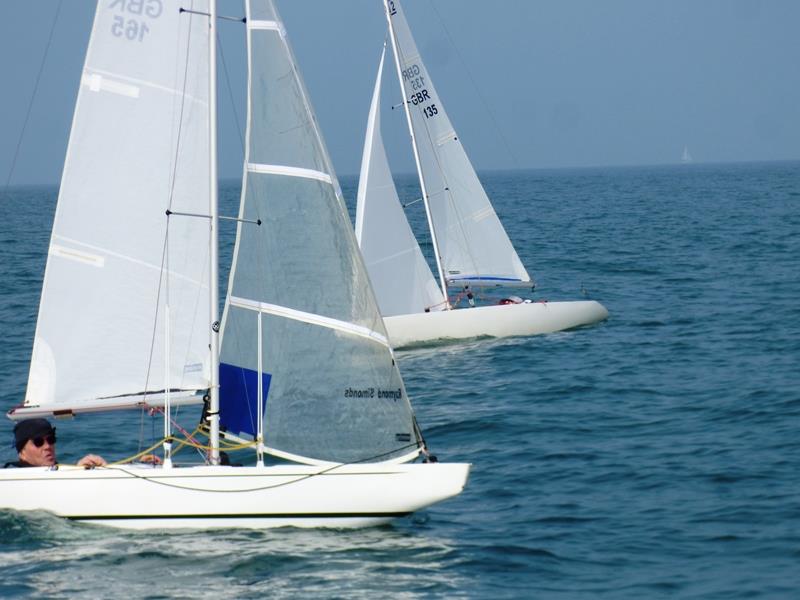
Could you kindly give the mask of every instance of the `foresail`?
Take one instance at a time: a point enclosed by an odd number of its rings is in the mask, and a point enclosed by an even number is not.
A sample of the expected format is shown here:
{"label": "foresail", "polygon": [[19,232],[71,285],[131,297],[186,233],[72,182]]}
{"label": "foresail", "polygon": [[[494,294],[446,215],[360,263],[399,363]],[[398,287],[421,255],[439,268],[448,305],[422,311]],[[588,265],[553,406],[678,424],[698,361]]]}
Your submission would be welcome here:
{"label": "foresail", "polygon": [[444,298],[422,253],[400,203],[390,170],[381,135],[380,114],[380,91],[385,53],[385,47],[380,63],[369,115],[357,197],[356,226],[356,236],[383,316],[417,313],[434,310],[442,310],[445,306]]}
{"label": "foresail", "polygon": [[[38,317],[32,360],[24,406],[63,411],[89,406],[127,404],[118,398],[173,388],[179,395],[208,387],[209,370],[207,325],[208,303],[207,260],[209,236],[208,220],[172,217],[168,231],[166,210],[208,213],[208,184],[201,175],[208,165],[208,18],[178,11],[177,3],[149,3],[99,2],[82,75],[54,221]],[[200,11],[207,11],[207,2],[185,0],[182,4]]]}
{"label": "foresail", "polygon": [[419,151],[422,175],[426,184],[432,218],[439,246],[445,276],[451,284],[465,281],[505,283],[530,281],[530,277],[520,260],[486,194],[447,115],[420,56],[404,15],[399,0],[393,0],[386,3],[388,13],[396,35],[397,49],[406,101],[410,104],[413,125]]}
{"label": "foresail", "polygon": [[246,161],[240,212],[241,219],[261,220],[261,225],[246,222],[239,225],[224,316],[220,376],[220,413],[222,427],[234,434],[252,436],[257,432],[259,392],[265,403],[265,445],[281,455],[331,462],[379,461],[410,454],[418,445],[410,404],[394,360],[335,176],[287,39],[285,28],[270,0],[249,0],[247,6],[249,77]]}

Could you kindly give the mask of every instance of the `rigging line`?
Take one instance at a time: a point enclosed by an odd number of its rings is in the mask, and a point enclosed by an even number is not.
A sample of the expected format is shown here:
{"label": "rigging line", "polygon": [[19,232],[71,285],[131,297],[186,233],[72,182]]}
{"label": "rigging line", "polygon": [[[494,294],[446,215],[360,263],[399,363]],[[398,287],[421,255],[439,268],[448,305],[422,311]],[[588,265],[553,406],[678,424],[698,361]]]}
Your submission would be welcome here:
{"label": "rigging line", "polygon": [[417,440],[418,448],[421,444],[421,451],[426,457],[430,457],[430,452],[421,429],[419,425],[416,416],[412,408],[412,422],[415,436]]}
{"label": "rigging line", "polygon": [[189,58],[190,57],[189,50],[191,46],[192,31],[191,22],[193,17],[190,13],[189,20],[188,31],[186,45],[183,77],[178,125],[177,138],[175,141],[175,149],[168,201],[168,209],[172,208],[177,175],[178,155],[181,148],[181,140],[183,125],[183,119],[186,102],[186,90],[188,78]]}
{"label": "rigging line", "polygon": [[435,2],[430,2],[431,7],[439,20],[446,35],[464,68],[467,75],[492,122],[506,150],[517,169],[521,168],[520,164],[507,139],[500,128],[498,123],[485,98],[482,94],[480,88],[477,84],[461,54],[435,5]]}
{"label": "rigging line", "polygon": [[314,473],[306,475],[300,475],[295,479],[277,484],[244,489],[230,490],[212,489],[172,484],[162,481],[157,480],[150,475],[140,475],[129,471],[119,466],[114,466],[98,467],[98,469],[115,470],[120,471],[136,479],[142,479],[150,483],[156,484],[168,487],[191,491],[218,493],[244,493],[261,491],[280,488],[293,484],[298,483],[316,476],[325,475],[335,470],[345,466],[364,463],[387,455],[396,453],[411,447],[415,447],[419,448],[419,443],[408,444],[393,450],[360,460],[347,463],[338,463]]}
{"label": "rigging line", "polygon": [[228,94],[236,126],[236,130],[239,137],[243,157],[245,146],[237,110],[234,99],[228,71],[225,59],[221,40],[217,32],[217,46],[219,55],[221,59],[223,69],[223,73],[225,77]]}
{"label": "rigging line", "polygon": [[[141,450],[144,442],[144,417],[148,410],[143,406],[139,412],[140,416],[139,417],[139,450]],[[151,439],[155,439],[155,434],[154,432]]]}
{"label": "rigging line", "polygon": [[[184,69],[177,137],[175,145],[174,161],[172,167],[172,174],[168,199],[168,213],[172,206],[177,176],[178,153],[180,151],[184,109],[185,107],[189,60],[189,49],[191,45],[191,35],[192,31],[191,22],[194,16],[189,14],[189,23],[186,44]],[[155,302],[155,307],[149,355],[147,362],[143,400],[146,402],[152,368],[157,332],[159,310],[163,287],[167,305],[169,301],[169,288],[164,281],[167,277],[159,276],[158,287]],[[161,261],[161,274],[168,272],[169,215],[167,215],[167,224],[165,230]]]}
{"label": "rigging line", "polygon": [[[433,221],[433,215],[429,208],[431,195],[428,192],[426,206],[426,219],[428,222],[428,231],[433,249],[434,259],[437,266],[441,265],[441,269],[438,269],[440,278],[444,278],[444,261],[441,252],[441,247],[437,244],[435,239],[436,233],[436,226]],[[396,55],[397,61],[406,64],[406,60],[404,55],[404,51],[399,42],[392,45]],[[413,130],[409,132],[411,138],[412,154],[414,153],[414,147],[416,135],[415,119],[411,116],[409,127]],[[416,165],[418,169],[418,179],[425,180],[425,167],[420,160],[416,160]],[[400,106],[406,106],[409,102],[404,85],[400,83],[400,92],[402,99]],[[449,303],[446,280],[439,283],[444,286],[443,293],[446,305]],[[426,200],[426,188],[424,188],[424,181],[419,181],[420,186],[421,200]],[[425,124],[425,132],[430,141],[430,135]],[[421,57],[418,51],[418,55],[421,63]],[[410,30],[407,24],[406,28]]]}
{"label": "rigging line", "polygon": [[3,191],[3,196],[6,197],[17,161],[24,136],[38,89],[43,71],[49,51],[60,12],[64,0],[60,0],[57,6],[42,59],[31,96],[21,130],[17,143]]}
{"label": "rigging line", "polygon": [[[463,249],[467,254],[472,263],[472,270],[476,273],[480,274],[478,267],[478,263],[471,248],[469,238],[464,227],[464,217],[455,200],[452,193],[446,171],[442,168],[439,152],[437,148],[437,139],[432,136],[428,119],[421,119],[425,137],[428,140],[435,163],[444,185],[444,189],[437,192],[433,192],[428,188],[428,202],[430,206],[431,199],[439,194],[444,194],[445,200],[452,208],[457,218],[456,224],[464,241]],[[403,54],[403,48],[397,43],[397,51],[401,56],[403,64],[406,64],[406,60]],[[429,226],[432,230],[437,228],[433,220],[433,211],[431,211],[431,217]],[[409,103],[405,88],[400,91],[402,91],[404,103]],[[440,255],[439,260],[443,266],[442,270],[445,270],[444,258],[441,254],[442,250],[440,245]],[[421,161],[419,167],[421,172],[420,175],[425,180],[424,172],[425,168]],[[445,287],[445,299],[449,299],[449,295],[446,290],[447,286],[446,275],[443,284]],[[427,68],[422,61],[422,58],[418,51],[418,59],[427,72]],[[455,136],[463,148],[463,144],[457,134]],[[417,121],[412,118],[412,128]],[[451,129],[455,134],[455,129],[450,122]],[[439,96],[439,102],[442,107],[444,105]],[[428,73],[429,77],[430,82],[430,73]],[[463,150],[465,154],[467,150]]]}
{"label": "rigging line", "polygon": [[[257,443],[254,441],[235,445],[229,444],[219,446],[220,450],[233,451],[237,451],[255,447]],[[209,445],[202,444],[199,442],[194,442],[187,439],[178,441],[177,442],[181,448],[186,446],[201,450],[209,451],[213,448]],[[171,453],[174,457],[175,452]]]}
{"label": "rigging line", "polygon": [[[174,440],[181,446],[188,446],[198,448],[208,449],[211,447],[203,445],[194,438],[195,434],[204,433],[202,434],[207,435],[205,431],[202,429],[202,425],[199,425],[190,433],[178,423],[177,418],[170,417],[174,428],[184,435],[185,440]],[[253,443],[247,442],[249,443],[232,445],[227,446],[228,449],[240,449],[250,447]],[[164,409],[161,407],[152,407],[153,414],[158,413],[164,414]],[[174,455],[177,450],[172,453]]]}

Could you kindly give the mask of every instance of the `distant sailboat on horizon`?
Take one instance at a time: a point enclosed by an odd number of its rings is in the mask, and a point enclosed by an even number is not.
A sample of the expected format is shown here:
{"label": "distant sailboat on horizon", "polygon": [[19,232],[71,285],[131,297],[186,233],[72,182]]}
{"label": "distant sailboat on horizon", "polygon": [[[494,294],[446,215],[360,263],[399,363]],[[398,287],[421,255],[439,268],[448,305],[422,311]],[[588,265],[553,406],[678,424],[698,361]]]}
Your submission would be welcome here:
{"label": "distant sailboat on horizon", "polygon": [[681,158],[681,163],[685,164],[690,163],[693,161],[691,154],[689,153],[688,146],[684,146],[683,152]]}

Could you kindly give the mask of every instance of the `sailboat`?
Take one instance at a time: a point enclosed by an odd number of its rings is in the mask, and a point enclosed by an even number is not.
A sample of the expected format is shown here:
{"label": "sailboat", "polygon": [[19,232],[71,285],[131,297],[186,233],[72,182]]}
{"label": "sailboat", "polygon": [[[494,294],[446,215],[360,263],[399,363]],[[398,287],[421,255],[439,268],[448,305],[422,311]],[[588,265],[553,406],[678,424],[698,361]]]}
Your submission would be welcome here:
{"label": "sailboat", "polygon": [[[398,199],[381,136],[380,117],[380,90],[386,52],[384,47],[370,109],[358,191],[355,229],[393,348],[438,340],[542,334],[590,324],[606,319],[609,312],[597,301],[543,302],[504,299],[504,304],[473,306],[475,288],[504,286],[533,287],[533,282],[506,233],[448,117],[421,58],[398,0],[383,0],[397,75],[404,94],[404,109],[432,243],[437,272],[436,278],[425,260]],[[467,308],[459,309],[451,299],[450,287],[467,299]]]}
{"label": "sailboat", "polygon": [[690,163],[693,161],[692,157],[688,149],[688,146],[685,146],[681,157],[681,162],[685,164]]}
{"label": "sailboat", "polygon": [[[25,400],[7,413],[11,419],[46,416],[62,417],[128,408],[164,411],[163,465],[122,464],[88,470],[64,465],[0,470],[0,510],[44,510],[69,519],[126,528],[329,526],[354,527],[385,523],[461,493],[471,465],[437,462],[429,457],[382,323],[334,173],[281,20],[271,0],[249,0],[245,3],[248,62],[248,117],[243,184],[232,268],[220,325],[217,288],[216,29],[216,1],[186,0],[179,2],[98,2],[79,91],[48,254]],[[173,408],[185,404],[201,404],[209,439],[205,461],[182,465],[174,455]],[[226,439],[246,443],[253,449],[251,466],[228,466],[221,448]]]}

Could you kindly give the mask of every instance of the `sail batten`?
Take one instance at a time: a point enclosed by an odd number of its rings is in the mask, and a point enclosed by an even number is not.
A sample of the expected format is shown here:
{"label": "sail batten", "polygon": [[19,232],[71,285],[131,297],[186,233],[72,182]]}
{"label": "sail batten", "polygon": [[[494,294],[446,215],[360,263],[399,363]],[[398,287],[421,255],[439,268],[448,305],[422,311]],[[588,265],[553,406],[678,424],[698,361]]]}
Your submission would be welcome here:
{"label": "sail batten", "polygon": [[114,80],[110,78],[105,78],[97,73],[87,72],[84,76],[82,82],[91,92],[105,92],[112,93],[137,99],[140,95],[140,87]]}
{"label": "sail batten", "polygon": [[192,279],[179,270],[168,270],[161,264],[147,263],[134,256],[119,254],[108,249],[99,247],[66,237],[54,235],[53,238],[89,249],[94,252],[88,252],[84,250],[80,250],[51,242],[48,254],[55,256],[75,260],[100,267],[104,266],[107,256],[134,264],[161,273],[167,277],[182,280],[200,288],[207,288],[207,281],[203,279]]}
{"label": "sail batten", "polygon": [[242,308],[265,314],[269,314],[324,327],[378,341],[389,348],[387,337],[381,333],[356,324],[326,317],[321,315],[295,310],[287,307],[230,296],[229,301],[230,305],[238,308]]}
{"label": "sail batten", "polygon": [[281,35],[285,35],[285,30],[280,22],[272,20],[248,20],[247,25],[248,29],[255,30],[266,30],[279,32]]}
{"label": "sail batten", "polygon": [[329,174],[317,170],[281,165],[269,165],[253,163],[247,163],[247,170],[253,173],[270,174],[319,180],[326,183],[332,184],[333,180]]}

